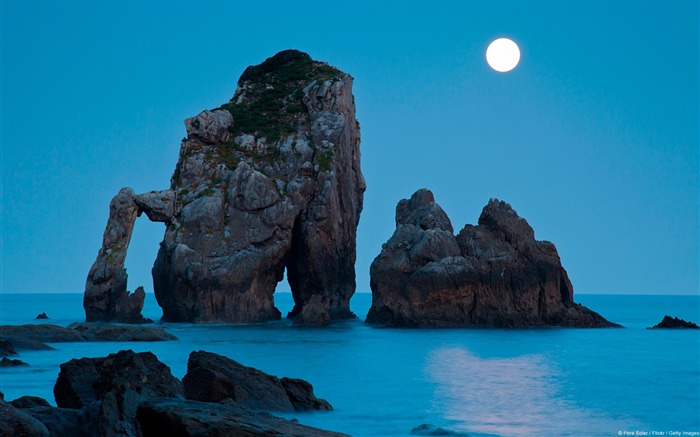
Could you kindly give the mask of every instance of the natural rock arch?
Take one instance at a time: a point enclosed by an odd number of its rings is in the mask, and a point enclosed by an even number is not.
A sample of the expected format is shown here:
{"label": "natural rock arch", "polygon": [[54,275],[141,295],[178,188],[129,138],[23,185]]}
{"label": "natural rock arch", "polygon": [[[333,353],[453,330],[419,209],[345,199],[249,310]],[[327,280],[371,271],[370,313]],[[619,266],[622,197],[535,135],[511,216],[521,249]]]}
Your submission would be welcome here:
{"label": "natural rock arch", "polygon": [[355,244],[365,185],[360,166],[360,135],[352,92],[352,77],[326,64],[314,61],[306,54],[288,49],[243,72],[231,102],[186,120],[187,137],[182,142],[178,162],[171,181],[169,215],[148,214],[157,206],[125,191],[114,198],[102,250],[89,274],[84,306],[89,320],[121,320],[130,318],[136,308],[142,306],[143,298],[128,296],[121,248],[126,249],[135,218],[142,211],[167,226],[153,269],[154,291],[166,322],[259,322],[282,317],[274,305],[273,294],[286,269],[296,306],[289,315],[296,323],[326,325],[333,319],[354,317],[348,305],[355,290]]}
{"label": "natural rock arch", "polygon": [[144,211],[151,221],[168,223],[173,217],[175,194],[173,190],[154,191],[137,196],[131,188],[122,188],[110,203],[110,213],[103,236],[103,243],[96,260],[90,270],[87,278],[83,304],[86,312],[86,321],[113,321],[131,323],[141,323],[146,321],[141,314],[145,297],[144,287],[138,287],[131,295],[127,290],[127,274],[124,265],[135,221]]}

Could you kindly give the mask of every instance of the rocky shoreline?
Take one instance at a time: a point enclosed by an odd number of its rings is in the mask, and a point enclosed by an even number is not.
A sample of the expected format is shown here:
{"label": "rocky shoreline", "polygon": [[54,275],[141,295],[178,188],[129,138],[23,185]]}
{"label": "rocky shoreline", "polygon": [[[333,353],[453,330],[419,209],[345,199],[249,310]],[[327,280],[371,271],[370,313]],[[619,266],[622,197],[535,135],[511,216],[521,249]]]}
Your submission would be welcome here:
{"label": "rocky shoreline", "polygon": [[271,436],[276,435],[322,437],[339,437],[345,435],[306,426],[274,416],[269,411],[320,411],[333,409],[329,403],[314,396],[312,385],[303,380],[287,378],[279,379],[258,370],[246,367],[226,357],[202,351],[190,353],[187,373],[182,381],[172,375],[169,367],[161,362],[150,352],[136,353],[130,350],[123,350],[105,357],[74,359],[62,364],[54,389],[56,408],[41,398],[26,396],[7,402],[0,395],[0,436],[64,436],[85,437],[98,435],[131,437],[172,435],[185,436]]}

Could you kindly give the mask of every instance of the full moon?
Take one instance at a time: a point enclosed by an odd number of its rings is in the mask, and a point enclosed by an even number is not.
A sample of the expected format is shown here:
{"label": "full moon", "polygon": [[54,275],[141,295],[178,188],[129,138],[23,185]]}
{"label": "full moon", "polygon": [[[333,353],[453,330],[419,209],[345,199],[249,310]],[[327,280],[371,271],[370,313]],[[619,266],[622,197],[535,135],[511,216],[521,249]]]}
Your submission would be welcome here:
{"label": "full moon", "polygon": [[507,72],[512,70],[518,65],[520,58],[520,51],[518,45],[513,41],[507,38],[499,38],[490,43],[486,51],[486,58],[487,62],[492,69],[499,72]]}

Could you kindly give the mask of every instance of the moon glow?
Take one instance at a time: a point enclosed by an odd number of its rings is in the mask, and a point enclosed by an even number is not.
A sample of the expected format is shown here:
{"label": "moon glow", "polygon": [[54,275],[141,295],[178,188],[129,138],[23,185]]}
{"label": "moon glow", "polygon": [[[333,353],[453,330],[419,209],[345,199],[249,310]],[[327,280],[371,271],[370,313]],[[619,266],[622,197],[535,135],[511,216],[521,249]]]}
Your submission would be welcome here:
{"label": "moon glow", "polygon": [[494,70],[498,72],[507,72],[512,70],[518,65],[520,58],[520,50],[517,44],[513,41],[507,38],[499,38],[490,43],[486,51],[486,59],[489,66]]}

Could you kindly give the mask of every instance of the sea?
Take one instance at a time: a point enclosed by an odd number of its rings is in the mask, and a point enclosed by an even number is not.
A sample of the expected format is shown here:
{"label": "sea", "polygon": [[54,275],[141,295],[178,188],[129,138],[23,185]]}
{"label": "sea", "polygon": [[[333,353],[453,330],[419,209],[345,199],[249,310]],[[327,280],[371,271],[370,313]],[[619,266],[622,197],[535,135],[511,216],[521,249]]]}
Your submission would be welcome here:
{"label": "sea", "polygon": [[[362,322],[372,301],[370,293],[355,293],[350,306],[359,317],[324,328],[297,327],[287,320],[257,324],[175,324],[155,322],[180,339],[176,341],[149,343],[57,343],[53,351],[22,351],[19,357],[30,366],[0,369],[0,389],[8,401],[23,395],[39,396],[54,404],[53,389],[61,364],[73,358],[105,356],[118,350],[151,351],[179,377],[184,377],[189,352],[199,350],[214,352],[275,375],[307,379],[313,384],[316,395],[329,401],[335,409],[331,412],[289,413],[280,415],[304,424],[357,436],[409,436],[413,428],[426,424],[471,436],[539,436],[700,435],[700,330],[647,330],[667,314],[700,323],[700,297],[647,295],[576,295],[576,300],[625,328],[621,329],[579,329],[557,328],[510,329],[394,329],[367,326]],[[84,319],[81,294],[4,294],[0,295],[0,324],[19,324],[47,322],[64,326]],[[161,313],[153,295],[147,294],[144,315],[158,321]],[[290,293],[275,293],[276,306],[285,314],[294,304]],[[40,312],[47,312],[49,321],[34,320]]]}

